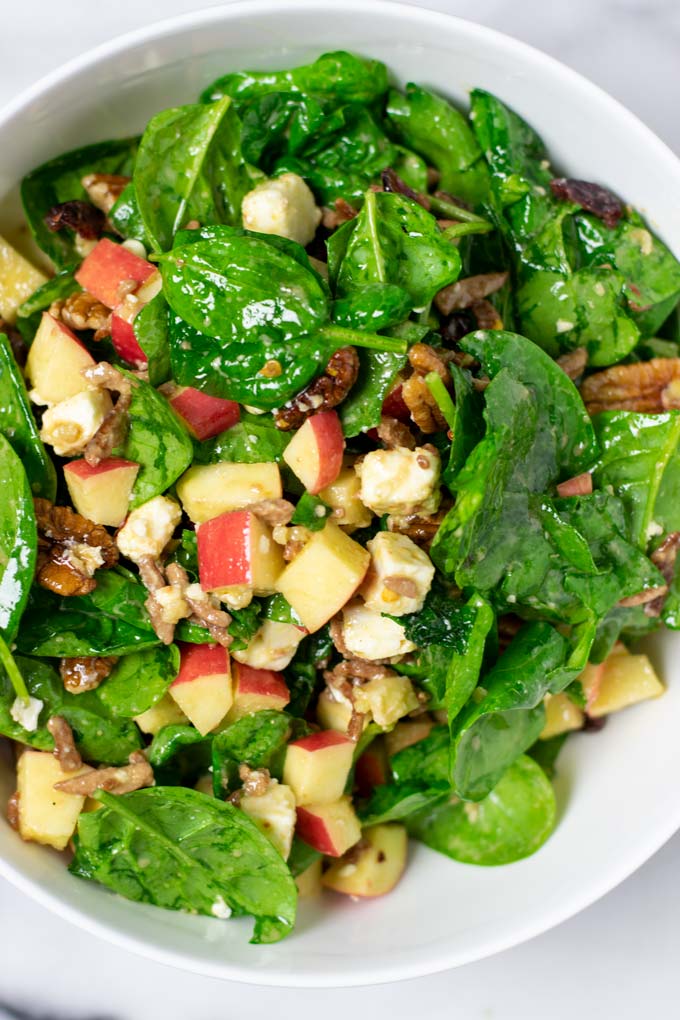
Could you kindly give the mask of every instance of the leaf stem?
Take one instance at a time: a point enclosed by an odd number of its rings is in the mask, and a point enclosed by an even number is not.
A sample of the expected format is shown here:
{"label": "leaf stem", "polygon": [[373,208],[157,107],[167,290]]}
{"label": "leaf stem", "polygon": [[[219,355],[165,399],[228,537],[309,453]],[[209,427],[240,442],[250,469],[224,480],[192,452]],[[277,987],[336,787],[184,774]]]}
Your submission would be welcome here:
{"label": "leaf stem", "polygon": [[408,350],[408,342],[404,339],[365,332],[333,324],[327,324],[319,329],[318,334],[325,339],[340,346],[345,346],[349,345],[381,351],[403,354]]}
{"label": "leaf stem", "polygon": [[15,661],[4,639],[0,635],[0,663],[4,668],[15,692],[16,696],[28,704],[29,700],[29,694],[23,677],[17,666]]}
{"label": "leaf stem", "polygon": [[464,222],[489,223],[486,219],[471,211],[447,200],[438,197],[434,195],[428,195],[431,210],[439,216],[444,218],[453,219]]}
{"label": "leaf stem", "polygon": [[474,234],[484,234],[493,231],[493,224],[487,221],[470,221],[456,223],[444,229],[443,234],[447,238],[452,240],[464,236]]}
{"label": "leaf stem", "polygon": [[438,406],[450,429],[454,429],[456,418],[455,406],[451,397],[439,375],[433,371],[428,374],[425,378],[425,382],[428,387]]}

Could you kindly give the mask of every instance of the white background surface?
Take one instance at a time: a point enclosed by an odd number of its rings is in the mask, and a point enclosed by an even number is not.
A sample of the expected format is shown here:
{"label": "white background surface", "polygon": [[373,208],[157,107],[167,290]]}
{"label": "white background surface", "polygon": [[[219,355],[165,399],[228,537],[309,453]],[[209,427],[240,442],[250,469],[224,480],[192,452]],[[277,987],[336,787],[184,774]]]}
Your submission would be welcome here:
{"label": "white background surface", "polygon": [[[263,990],[213,981],[171,971],[98,942],[52,916],[0,881],[0,919],[3,935],[0,953],[0,1018],[28,1016],[37,1020],[243,1020],[308,1018],[322,1013],[324,1020],[371,1017],[483,1020],[589,1020],[595,1018],[627,1020],[647,1015],[658,1020],[679,1016],[676,973],[680,935],[680,839],[678,835],[630,881],[580,916],[528,944],[489,960],[435,977],[372,989],[327,991]],[[596,81],[637,113],[680,153],[680,120],[677,109],[680,81],[680,4],[672,0],[439,0],[423,4],[488,24],[542,48]],[[166,16],[206,5],[180,0],[114,0],[110,4],[90,0],[4,0],[0,52],[0,104],[63,61],[116,34]]]}

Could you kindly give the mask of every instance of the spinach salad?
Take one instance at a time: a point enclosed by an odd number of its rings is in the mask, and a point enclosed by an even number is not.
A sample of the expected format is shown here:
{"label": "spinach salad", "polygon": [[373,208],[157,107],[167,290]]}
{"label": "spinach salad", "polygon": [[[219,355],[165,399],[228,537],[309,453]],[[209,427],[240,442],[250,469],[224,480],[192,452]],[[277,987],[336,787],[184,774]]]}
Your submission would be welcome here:
{"label": "spinach salad", "polygon": [[356,898],[377,896],[394,888],[406,864],[408,836],[466,865],[502,865],[536,852],[557,824],[552,774],[569,733],[599,729],[607,715],[664,691],[649,659],[630,645],[663,625],[680,630],[680,315],[680,264],[637,212],[601,184],[561,177],[533,128],[491,93],[473,90],[468,114],[418,84],[395,90],[382,63],[338,51],[292,71],[227,73],[191,104],[157,113],[140,136],[87,145],[42,164],[21,182],[26,219],[48,273],[0,239],[0,453],[4,494],[0,507],[0,734],[15,743],[18,784],[6,812],[19,837],[71,852],[69,870],[135,901],[214,917],[251,916],[255,943],[275,942],[293,930],[298,897],[324,888]]}

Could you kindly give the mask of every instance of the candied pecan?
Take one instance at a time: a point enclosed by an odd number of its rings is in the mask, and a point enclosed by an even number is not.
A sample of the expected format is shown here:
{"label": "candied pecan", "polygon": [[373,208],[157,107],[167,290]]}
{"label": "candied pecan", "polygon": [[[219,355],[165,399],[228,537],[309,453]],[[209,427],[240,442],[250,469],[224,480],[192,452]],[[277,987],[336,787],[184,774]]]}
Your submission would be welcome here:
{"label": "candied pecan", "polygon": [[44,217],[45,226],[52,232],[57,232],[65,228],[73,229],[84,240],[97,240],[102,236],[106,223],[106,218],[102,211],[90,203],[82,200],[71,200],[53,206]]}
{"label": "candied pecan", "polygon": [[393,192],[401,194],[415,201],[424,208],[429,211],[430,207],[430,201],[428,196],[417,191],[408,186],[396,173],[392,168],[386,168],[381,173],[381,181],[384,192]]}
{"label": "candied pecan", "polygon": [[155,597],[155,593],[166,586],[165,578],[160,564],[152,556],[145,556],[137,560],[141,579],[149,594],[144,604],[150,618],[152,626],[158,637],[166,645],[171,644],[174,638],[175,624],[168,622],[165,618],[162,605]]}
{"label": "candied pecan", "polygon": [[397,419],[383,415],[377,428],[378,437],[388,449],[392,449],[405,448],[410,450],[414,450],[416,446],[416,441],[408,426]]}
{"label": "candied pecan", "polygon": [[240,763],[238,773],[243,785],[242,788],[242,795],[259,797],[266,794],[270,784],[270,772],[266,769],[252,769],[245,763]]}
{"label": "candied pecan", "polygon": [[404,382],[402,388],[402,397],[409,411],[412,420],[423,433],[430,434],[447,429],[447,423],[423,376],[416,372]]}
{"label": "candied pecan", "polygon": [[408,598],[415,599],[418,594],[418,588],[414,580],[405,576],[397,575],[391,575],[384,579],[384,587],[397,594]]}
{"label": "candied pecan", "polygon": [[458,281],[440,290],[435,297],[435,303],[439,311],[444,315],[448,315],[455,311],[473,308],[475,304],[502,288],[507,281],[509,275],[507,271],[475,275]]}
{"label": "candied pecan", "polygon": [[221,608],[216,598],[208,593],[203,591],[198,584],[190,584],[188,576],[183,567],[177,563],[169,563],[166,568],[166,576],[171,585],[179,589],[188,606],[192,613],[189,621],[206,628],[214,640],[224,647],[228,647],[233,641],[228,629],[232,619],[231,615]]}
{"label": "candied pecan", "polygon": [[345,200],[341,198],[337,198],[332,209],[327,207],[323,207],[322,221],[322,226],[328,230],[334,230],[346,222],[354,218],[358,215],[358,210],[356,209]]}
{"label": "candied pecan", "polygon": [[426,515],[412,514],[400,516],[388,516],[388,530],[405,535],[413,540],[417,544],[429,548],[447,511],[443,508],[433,515]]}
{"label": "candied pecan", "polygon": [[451,377],[446,363],[452,359],[451,352],[435,348],[428,344],[419,341],[411,347],[408,354],[409,361],[413,369],[423,376],[435,371],[447,386],[451,386]]}
{"label": "candied pecan", "polygon": [[105,214],[109,213],[126,187],[130,182],[132,178],[123,175],[92,173],[82,178],[81,183],[91,202]]}
{"label": "candied pecan", "polygon": [[18,832],[19,827],[20,799],[19,792],[15,791],[8,799],[6,811],[7,820],[11,828]]}
{"label": "candied pecan", "polygon": [[53,754],[58,761],[63,771],[74,771],[82,767],[82,759],[75,745],[73,733],[69,724],[62,716],[56,715],[48,718],[47,728],[54,740],[54,747]]}
{"label": "candied pecan", "polygon": [[491,302],[485,299],[474,302],[471,306],[471,310],[476,318],[478,330],[503,330],[503,321],[498,311]]}
{"label": "candied pecan", "polygon": [[680,358],[654,358],[646,362],[614,365],[585,379],[581,386],[581,395],[588,411],[591,416],[605,410],[630,410],[651,413],[660,413],[668,409],[680,407],[680,401],[677,389],[680,384]]}
{"label": "candied pecan", "polygon": [[557,358],[556,362],[563,370],[573,382],[582,375],[586,367],[588,360],[588,353],[586,348],[580,347],[564,354]]}
{"label": "candied pecan", "polygon": [[625,607],[632,607],[646,604],[655,601],[656,599],[666,595],[668,591],[668,585],[662,585],[646,589],[634,595],[620,599],[618,605]]}
{"label": "candied pecan", "polygon": [[265,523],[273,527],[279,525],[285,525],[289,523],[292,518],[295,511],[294,505],[287,500],[279,498],[274,499],[265,499],[249,505],[247,509]]}
{"label": "candied pecan", "polygon": [[111,311],[87,291],[78,291],[64,299],[60,299],[52,303],[49,310],[52,316],[59,319],[72,330],[94,330],[96,339],[102,339],[104,335],[110,335]]}
{"label": "candied pecan", "polygon": [[592,481],[592,477],[590,473],[586,472],[558,484],[556,487],[557,495],[564,498],[591,494],[593,490]]}
{"label": "candied pecan", "polygon": [[609,190],[597,184],[577,179],[555,178],[550,183],[552,192],[558,199],[575,203],[602,220],[610,228],[615,227],[623,214],[624,208],[619,198]]}
{"label": "candied pecan", "polygon": [[349,739],[355,743],[357,743],[363,731],[364,726],[365,714],[357,711],[353,704],[352,710],[347,727],[346,734]]}
{"label": "candied pecan", "polygon": [[334,646],[340,655],[347,660],[352,656],[344,642],[344,628],[341,615],[337,615],[332,618],[329,627],[329,633]]}
{"label": "candied pecan", "polygon": [[105,528],[83,517],[68,507],[59,507],[42,498],[34,500],[38,533],[38,555],[36,579],[40,585],[63,596],[84,595],[92,591],[96,586],[93,574],[98,567],[109,568],[117,562],[118,552],[113,540]]}
{"label": "candied pecan", "polygon": [[324,672],[324,679],[329,686],[334,686],[339,680],[359,681],[396,676],[395,672],[387,667],[392,660],[368,660],[356,658],[351,658],[338,663],[332,670]]}
{"label": "candied pecan", "polygon": [[54,790],[85,796],[90,796],[100,789],[119,795],[154,785],[154,775],[151,767],[142,752],[134,751],[128,758],[129,765],[118,767],[103,767],[90,769],[79,776],[54,784]]}
{"label": "candied pecan", "polygon": [[128,421],[128,413],[132,399],[132,383],[122,373],[106,362],[101,362],[82,371],[85,378],[99,387],[118,394],[115,404],[107,414],[97,432],[87,445],[84,452],[85,461],[92,466],[96,466],[111,455],[113,449],[124,442]]}
{"label": "candied pecan", "polygon": [[59,666],[59,670],[65,689],[70,693],[75,695],[98,687],[101,682],[109,676],[118,659],[114,656],[99,657],[95,656],[61,658]]}
{"label": "candied pecan", "polygon": [[285,431],[299,428],[310,414],[336,407],[347,395],[356,381],[359,369],[359,359],[356,350],[349,346],[340,349],[332,355],[323,374],[315,379],[295,397],[275,413],[275,422],[278,429]]}

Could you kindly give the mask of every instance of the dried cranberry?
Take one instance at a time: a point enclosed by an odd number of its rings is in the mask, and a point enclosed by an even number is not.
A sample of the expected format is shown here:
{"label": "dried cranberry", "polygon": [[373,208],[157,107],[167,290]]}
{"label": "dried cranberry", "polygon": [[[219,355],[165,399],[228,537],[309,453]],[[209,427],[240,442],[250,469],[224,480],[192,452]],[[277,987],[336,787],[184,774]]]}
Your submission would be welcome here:
{"label": "dried cranberry", "polygon": [[81,237],[86,240],[96,240],[101,237],[105,229],[106,217],[102,211],[90,203],[80,200],[73,200],[58,204],[51,208],[45,216],[44,221],[48,229],[52,232],[56,232],[66,228],[72,229]]}
{"label": "dried cranberry", "polygon": [[440,334],[444,342],[448,344],[455,344],[467,334],[477,329],[477,323],[473,312],[468,309],[456,311],[452,313],[443,320],[440,327]]}
{"label": "dried cranberry", "polygon": [[607,716],[599,717],[592,717],[586,713],[583,728],[584,731],[589,732],[598,732],[603,729],[607,721]]}
{"label": "dried cranberry", "polygon": [[623,205],[616,195],[607,189],[595,183],[575,179],[557,178],[550,182],[552,192],[559,199],[576,203],[602,220],[609,227],[615,227],[623,213]]}
{"label": "dried cranberry", "polygon": [[394,170],[390,168],[386,168],[381,173],[381,181],[384,192],[393,192],[405,195],[415,201],[426,209],[430,210],[430,202],[427,196],[414,190],[410,187],[398,176]]}

